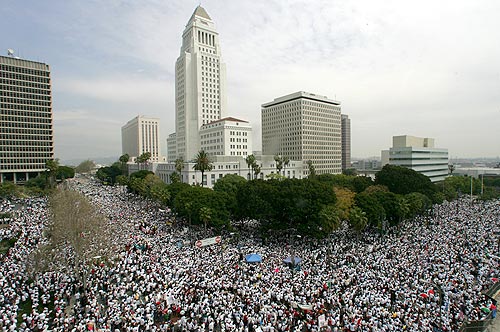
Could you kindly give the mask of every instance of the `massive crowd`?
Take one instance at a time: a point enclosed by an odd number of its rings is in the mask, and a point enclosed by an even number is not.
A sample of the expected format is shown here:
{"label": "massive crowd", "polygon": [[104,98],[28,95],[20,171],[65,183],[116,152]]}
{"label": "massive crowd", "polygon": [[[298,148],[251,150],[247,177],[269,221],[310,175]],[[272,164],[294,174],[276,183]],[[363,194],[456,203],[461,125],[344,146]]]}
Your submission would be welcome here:
{"label": "massive crowd", "polygon": [[[498,236],[495,232],[500,228],[500,201],[470,203],[466,199],[435,206],[431,215],[404,222],[384,235],[372,232],[357,235],[345,227],[324,240],[293,238],[292,234],[270,234],[270,239],[263,241],[251,223],[237,229],[239,236],[225,232],[221,243],[199,248],[194,245],[195,240],[213,236],[210,230],[197,229],[175,219],[168,210],[124,192],[122,188],[101,186],[93,181],[74,179],[70,186],[86,195],[101,213],[107,216],[110,224],[119,225],[112,241],[119,249],[106,265],[94,260],[80,276],[61,272],[47,272],[33,276],[27,270],[32,253],[43,240],[43,231],[49,221],[46,199],[26,199],[16,205],[4,201],[0,210],[12,212],[14,221],[0,229],[0,239],[17,238],[16,244],[0,260],[0,329],[6,331],[260,331],[457,331],[464,321],[484,318],[495,302],[482,293],[499,280]],[[291,269],[282,262],[291,255],[301,258],[300,267]],[[263,258],[261,263],[245,263],[245,254],[258,253]],[[23,207],[13,211],[19,204]]]}

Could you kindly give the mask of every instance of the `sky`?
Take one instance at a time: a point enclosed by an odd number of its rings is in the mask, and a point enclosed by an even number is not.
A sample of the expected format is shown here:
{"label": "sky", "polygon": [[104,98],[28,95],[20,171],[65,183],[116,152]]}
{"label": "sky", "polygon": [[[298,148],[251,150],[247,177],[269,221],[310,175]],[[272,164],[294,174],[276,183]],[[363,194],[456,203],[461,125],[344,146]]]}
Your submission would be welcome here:
{"label": "sky", "polygon": [[[389,148],[395,135],[410,135],[435,138],[436,147],[448,148],[450,157],[500,157],[500,22],[500,0],[420,0],[360,0],[356,1],[318,0],[206,0],[201,3],[216,24],[223,60],[226,64],[228,115],[250,121],[253,127],[254,150],[261,150],[261,105],[278,97],[299,91],[305,91],[341,101],[343,114],[348,114],[351,120],[351,155],[357,159],[380,155],[380,150]],[[121,127],[138,114],[160,118],[162,143],[166,151],[165,138],[175,130],[174,65],[180,51],[182,33],[199,0],[2,0],[0,11],[0,52],[6,56],[8,48],[15,49],[16,56],[49,64],[51,69],[55,143],[55,156],[62,160],[117,156],[121,155]]]}

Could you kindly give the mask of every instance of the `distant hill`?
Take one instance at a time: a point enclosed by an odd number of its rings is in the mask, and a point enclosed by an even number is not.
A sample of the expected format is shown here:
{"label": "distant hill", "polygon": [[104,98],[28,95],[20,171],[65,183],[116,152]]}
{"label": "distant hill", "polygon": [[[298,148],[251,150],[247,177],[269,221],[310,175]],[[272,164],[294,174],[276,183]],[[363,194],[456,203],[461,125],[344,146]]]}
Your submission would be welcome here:
{"label": "distant hill", "polygon": [[82,162],[86,160],[91,160],[95,162],[97,164],[106,165],[110,165],[119,160],[119,156],[115,156],[117,157],[99,157],[79,158],[65,160],[61,160],[59,161],[61,165],[76,166],[77,166]]}

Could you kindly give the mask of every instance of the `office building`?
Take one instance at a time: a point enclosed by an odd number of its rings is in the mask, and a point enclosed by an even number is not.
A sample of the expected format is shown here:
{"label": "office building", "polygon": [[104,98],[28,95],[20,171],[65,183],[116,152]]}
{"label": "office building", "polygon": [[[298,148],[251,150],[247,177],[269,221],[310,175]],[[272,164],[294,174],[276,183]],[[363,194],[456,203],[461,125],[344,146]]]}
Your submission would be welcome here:
{"label": "office building", "polygon": [[342,171],[351,168],[351,125],[349,117],[345,114],[341,114],[341,120],[342,142]]}
{"label": "office building", "polygon": [[244,158],[248,155],[252,154],[252,128],[248,121],[241,120],[236,118],[228,117],[205,124],[200,129],[201,149],[211,156],[241,156]]}
{"label": "office building", "polygon": [[127,122],[122,128],[122,154],[128,154],[133,159],[134,159],[144,153],[149,152],[151,153],[151,157],[150,161],[157,162],[162,160],[160,143],[159,120],[158,118],[152,118],[140,115]]}
{"label": "office building", "polygon": [[[389,165],[403,166],[414,170],[429,177],[432,182],[443,181],[448,174],[448,150],[443,148],[435,148],[433,138],[424,138],[406,135],[400,136],[393,136],[393,145],[389,150]],[[382,151],[382,161],[387,163],[387,152]]]}
{"label": "office building", "polygon": [[[203,7],[198,6],[189,20],[182,35],[182,44],[179,57],[176,62],[175,69],[175,136],[169,136],[168,160],[174,160],[180,158],[186,161],[194,158],[201,148],[199,132],[201,126],[220,119],[226,117],[226,94],[225,90],[226,80],[226,72],[225,65],[222,60],[218,34],[214,23]],[[176,150],[172,149],[170,145],[175,146]],[[175,139],[175,144],[171,141]]]}
{"label": "office building", "polygon": [[13,51],[9,49],[9,56],[0,56],[0,182],[9,181],[17,183],[23,182],[35,177],[46,170],[46,162],[54,158],[53,122],[52,113],[51,80],[49,64],[17,58],[13,56]]}
{"label": "office building", "polygon": [[298,92],[277,98],[273,101],[262,105],[262,154],[267,155],[278,155],[303,162],[303,174],[307,177],[308,171],[307,161],[311,160],[317,174],[323,174],[327,173],[338,174],[342,171],[341,113],[341,103],[315,94],[304,92]]}

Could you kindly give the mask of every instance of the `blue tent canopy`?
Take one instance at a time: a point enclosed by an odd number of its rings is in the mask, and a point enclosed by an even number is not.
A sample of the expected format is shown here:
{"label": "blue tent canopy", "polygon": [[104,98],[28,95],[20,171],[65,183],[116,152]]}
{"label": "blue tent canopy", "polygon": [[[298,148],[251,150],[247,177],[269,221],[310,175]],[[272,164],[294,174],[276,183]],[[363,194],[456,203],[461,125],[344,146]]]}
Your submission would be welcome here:
{"label": "blue tent canopy", "polygon": [[246,262],[251,263],[263,262],[262,261],[262,257],[258,254],[249,254],[245,256],[245,258]]}
{"label": "blue tent canopy", "polygon": [[[298,265],[302,260],[300,257],[296,256],[293,257],[294,263],[294,265]],[[283,260],[283,263],[287,264],[291,264],[292,262],[292,257],[288,257]]]}

